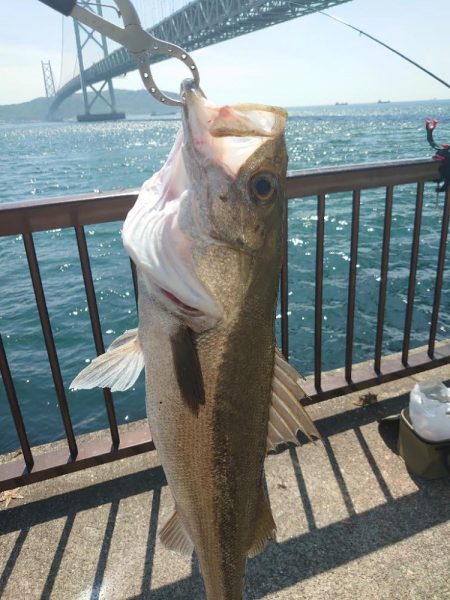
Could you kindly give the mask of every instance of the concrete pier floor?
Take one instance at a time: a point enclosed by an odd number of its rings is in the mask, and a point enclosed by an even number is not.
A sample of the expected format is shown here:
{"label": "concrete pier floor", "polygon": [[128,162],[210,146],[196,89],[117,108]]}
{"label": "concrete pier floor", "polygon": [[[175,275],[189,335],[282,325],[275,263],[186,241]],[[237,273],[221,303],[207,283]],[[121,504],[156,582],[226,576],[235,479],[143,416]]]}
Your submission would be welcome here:
{"label": "concrete pier floor", "polygon": [[[407,393],[415,381],[433,376],[450,384],[450,371],[448,367],[371,389],[379,400],[371,406],[358,407],[355,403],[364,391],[329,401],[309,408],[325,440],[270,456],[266,460],[267,481],[273,513],[278,527],[278,541],[270,543],[262,554],[248,562],[246,599],[297,600],[310,598],[331,599],[450,599],[450,479],[427,481],[409,475],[403,462],[392,450],[393,437],[380,433],[378,418],[397,413],[408,401]],[[4,600],[145,600],[203,599],[204,594],[197,562],[186,560],[162,547],[156,533],[172,511],[172,500],[156,453],[153,452],[21,488],[22,499],[12,500],[8,508],[0,503],[0,597]]]}

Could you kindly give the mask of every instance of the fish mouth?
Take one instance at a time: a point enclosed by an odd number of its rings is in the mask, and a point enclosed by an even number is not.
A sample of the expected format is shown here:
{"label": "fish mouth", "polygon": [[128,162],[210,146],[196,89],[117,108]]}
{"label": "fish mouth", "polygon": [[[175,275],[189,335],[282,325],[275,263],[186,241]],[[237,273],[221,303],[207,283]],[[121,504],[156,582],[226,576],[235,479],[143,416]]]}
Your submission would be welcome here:
{"label": "fish mouth", "polygon": [[197,85],[193,79],[186,79],[182,81],[180,89],[180,93],[183,103],[184,110],[186,110],[189,105],[192,105],[192,97],[195,97],[199,99],[206,99],[205,95],[201,88]]}
{"label": "fish mouth", "polygon": [[[210,102],[192,80],[185,80],[180,88],[183,101],[182,126],[164,166],[144,184],[134,206],[128,214],[123,227],[122,235],[124,246],[138,268],[140,275],[174,313],[204,318],[211,322],[219,322],[225,316],[221,301],[208,286],[208,281],[197,272],[195,250],[200,245],[220,242],[222,238],[215,230],[209,217],[208,194],[197,194],[199,188],[208,186],[207,173],[216,168],[223,172],[213,172],[220,178],[225,173],[225,185],[232,184],[243,164],[269,138],[282,135],[286,114],[283,110],[256,104],[229,106],[219,106]],[[186,210],[190,211],[191,221],[186,221]]]}
{"label": "fish mouth", "polygon": [[183,101],[183,109],[182,120],[185,140],[189,142],[189,154],[200,168],[205,168],[213,164],[219,166],[233,181],[237,176],[239,170],[246,162],[268,139],[280,136],[284,131],[287,114],[282,108],[258,104],[216,105],[209,101],[203,92],[192,79],[182,81],[180,93]]}

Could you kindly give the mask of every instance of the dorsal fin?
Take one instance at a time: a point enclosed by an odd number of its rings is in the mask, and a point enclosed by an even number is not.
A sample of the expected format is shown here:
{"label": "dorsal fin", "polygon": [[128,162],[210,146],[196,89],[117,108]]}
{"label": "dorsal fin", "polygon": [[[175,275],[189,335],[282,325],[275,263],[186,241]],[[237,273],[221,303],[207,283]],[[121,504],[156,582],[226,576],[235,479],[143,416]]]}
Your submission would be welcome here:
{"label": "dorsal fin", "polygon": [[138,336],[138,328],[130,330],[127,330],[113,342],[105,353],[96,358],[84,369],[80,372],[70,385],[70,389],[91,389],[95,387],[109,388],[113,391],[123,391],[131,387],[137,379],[144,366],[144,359]]}
{"label": "dorsal fin", "polygon": [[299,384],[300,376],[292,366],[286,360],[277,347],[275,354],[275,361],[272,385],[272,397],[270,410],[267,443],[267,450],[275,450],[277,445],[288,442],[299,444],[297,437],[298,430],[304,432],[311,441],[315,438],[321,438],[313,422],[299,401],[305,394]]}

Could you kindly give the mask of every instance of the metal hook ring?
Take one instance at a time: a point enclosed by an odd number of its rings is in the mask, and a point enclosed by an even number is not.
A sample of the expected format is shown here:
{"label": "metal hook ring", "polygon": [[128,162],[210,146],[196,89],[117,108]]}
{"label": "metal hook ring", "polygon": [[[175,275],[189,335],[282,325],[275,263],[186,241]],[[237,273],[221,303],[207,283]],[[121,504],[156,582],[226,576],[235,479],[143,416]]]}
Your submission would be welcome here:
{"label": "metal hook ring", "polygon": [[150,50],[140,53],[137,57],[138,66],[141,77],[145,87],[155,99],[167,105],[176,106],[183,106],[182,100],[178,100],[170,97],[160,90],[158,86],[155,82],[151,71],[149,58],[153,54],[161,54],[169,58],[176,58],[185,64],[189,70],[191,75],[197,86],[199,86],[200,78],[198,70],[195,63],[188,53],[176,45],[161,41],[155,38],[155,42]]}

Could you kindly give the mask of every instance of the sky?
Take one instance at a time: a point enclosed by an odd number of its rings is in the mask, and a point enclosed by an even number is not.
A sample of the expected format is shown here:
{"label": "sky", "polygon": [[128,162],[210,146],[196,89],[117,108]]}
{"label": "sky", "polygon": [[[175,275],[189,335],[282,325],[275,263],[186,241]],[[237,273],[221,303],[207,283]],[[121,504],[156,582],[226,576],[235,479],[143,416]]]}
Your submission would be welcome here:
{"label": "sky", "polygon": [[[334,104],[338,102],[361,103],[382,100],[400,101],[439,98],[450,99],[450,90],[400,58],[361,35],[319,14],[312,14],[196,51],[192,55],[199,69],[202,88],[210,99],[218,103],[257,102],[289,106]],[[0,0],[1,15],[0,22],[0,104],[20,103],[45,94],[40,60],[51,60],[56,85],[72,77],[76,58],[72,20],[63,17],[37,0]],[[450,62],[448,58],[450,0],[352,0],[328,11],[389,44],[424,66],[446,81],[450,81]],[[177,91],[181,80],[188,74],[185,68],[172,60],[156,65],[151,69],[160,88]],[[134,0],[144,26],[150,26],[152,20],[163,14],[161,0]],[[115,88],[142,89],[139,74],[135,72],[114,80]],[[166,7],[176,6],[175,0],[168,0]],[[148,5],[154,5],[153,13]]]}

